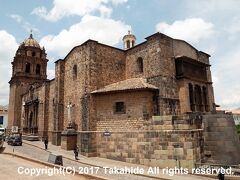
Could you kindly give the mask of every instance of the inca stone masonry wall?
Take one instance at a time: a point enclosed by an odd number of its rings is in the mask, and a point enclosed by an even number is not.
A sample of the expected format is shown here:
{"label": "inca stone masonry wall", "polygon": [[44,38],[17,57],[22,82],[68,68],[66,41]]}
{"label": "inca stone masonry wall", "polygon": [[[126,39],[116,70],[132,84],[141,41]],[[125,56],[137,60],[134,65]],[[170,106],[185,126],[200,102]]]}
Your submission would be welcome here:
{"label": "inca stone masonry wall", "polygon": [[[85,146],[84,142],[81,145],[82,155],[92,151],[92,149],[96,151],[95,155],[105,158],[113,159],[138,164],[142,164],[151,166],[166,167],[171,167],[180,166],[188,168],[194,167],[194,163],[200,160],[202,155],[203,137],[203,133],[202,129],[197,129],[200,123],[196,119],[186,115],[187,116],[156,116],[151,120],[146,121],[140,120],[143,125],[137,128],[133,126],[126,126],[119,129],[117,126],[113,127],[110,131],[110,136],[105,136],[101,124],[98,124],[98,131],[90,132],[80,132],[80,137],[86,135],[90,138],[95,137],[94,140],[95,145]],[[105,126],[108,127],[112,125],[113,121],[105,121]]]}
{"label": "inca stone masonry wall", "polygon": [[105,137],[102,132],[96,132],[97,140],[97,148],[98,156],[106,158],[128,162],[130,163],[141,164],[152,166],[157,166],[161,168],[180,166],[186,168],[190,168],[194,167],[194,163],[200,160],[200,147],[197,143],[202,135],[202,131],[187,130],[183,131],[161,130],[151,130],[147,131],[115,132],[111,132],[111,136]]}
{"label": "inca stone masonry wall", "polygon": [[[139,120],[132,120],[132,124],[139,122],[138,126],[131,126],[127,125],[118,127],[119,120],[106,120],[97,124],[98,128],[98,131],[79,132],[81,151],[82,155],[91,155],[138,164],[142,164],[151,166],[166,167],[182,167],[191,168],[195,167],[195,163],[204,162],[218,164],[227,164],[232,165],[240,163],[239,155],[240,149],[239,137],[237,134],[233,119],[231,115],[216,113],[218,114],[204,114],[206,115],[195,114],[171,116],[154,116],[149,120],[137,119]],[[130,122],[130,120],[120,120],[121,122],[126,124]],[[107,132],[103,127],[110,127]],[[92,141],[86,141],[90,139]],[[114,124],[117,126],[112,126]]]}
{"label": "inca stone masonry wall", "polygon": [[218,113],[219,114],[211,115],[207,115],[203,116],[204,126],[204,156],[205,154],[203,161],[205,162],[217,164],[222,164],[235,165],[240,163],[240,155],[239,157],[240,149],[240,141],[239,136],[237,132],[233,118],[233,116],[228,114]]}

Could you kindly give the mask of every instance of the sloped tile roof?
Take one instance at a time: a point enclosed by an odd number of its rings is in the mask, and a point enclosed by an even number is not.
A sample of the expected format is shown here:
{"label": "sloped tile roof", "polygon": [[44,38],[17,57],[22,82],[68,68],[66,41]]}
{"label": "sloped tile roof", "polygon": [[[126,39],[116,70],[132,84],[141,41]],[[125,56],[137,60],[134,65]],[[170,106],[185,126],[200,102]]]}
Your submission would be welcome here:
{"label": "sloped tile roof", "polygon": [[96,90],[90,93],[94,94],[101,93],[102,93],[118,91],[133,90],[142,90],[144,89],[155,90],[159,89],[157,87],[151,84],[147,83],[146,79],[142,78],[132,78],[130,79],[124,80],[119,82],[108,85],[100,89]]}

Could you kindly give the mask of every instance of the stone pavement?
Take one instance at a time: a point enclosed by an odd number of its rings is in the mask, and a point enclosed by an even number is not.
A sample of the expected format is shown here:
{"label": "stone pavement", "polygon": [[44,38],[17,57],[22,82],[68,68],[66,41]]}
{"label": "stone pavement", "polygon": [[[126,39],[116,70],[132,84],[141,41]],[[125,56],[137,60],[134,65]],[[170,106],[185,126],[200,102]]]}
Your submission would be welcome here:
{"label": "stone pavement", "polygon": [[[129,179],[133,180],[158,179],[184,180],[194,180],[194,179],[198,180],[203,179],[203,180],[212,179],[207,177],[197,176],[188,174],[188,175],[179,175],[170,176],[166,174],[162,174],[161,171],[155,175],[147,174],[147,171],[149,167],[141,165],[134,164],[118,161],[101,158],[95,157],[90,158],[80,155],[78,161],[74,160],[74,155],[73,151],[68,151],[64,150],[59,146],[55,146],[49,143],[49,146],[47,151],[44,150],[44,143],[40,141],[36,141],[32,142],[23,140],[23,146],[18,146],[14,147],[6,145],[6,152],[14,152],[15,154],[27,156],[31,158],[46,162],[50,153],[64,156],[63,157],[63,166],[73,167],[78,170],[81,170],[81,168],[87,167],[87,169],[99,167],[97,174],[93,174],[104,179],[118,179],[125,180],[123,179],[129,180]],[[103,167],[114,168],[114,167],[119,168],[123,168],[127,167],[132,168],[144,168],[144,174],[114,174],[106,173]]]}

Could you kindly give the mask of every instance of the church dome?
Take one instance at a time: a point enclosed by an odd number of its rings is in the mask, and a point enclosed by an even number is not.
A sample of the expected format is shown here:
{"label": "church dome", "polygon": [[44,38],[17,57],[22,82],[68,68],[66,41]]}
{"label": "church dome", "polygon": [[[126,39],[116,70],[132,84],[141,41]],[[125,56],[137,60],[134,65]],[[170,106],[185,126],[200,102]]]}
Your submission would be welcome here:
{"label": "church dome", "polygon": [[24,41],[21,45],[25,46],[26,47],[33,47],[40,48],[40,46],[38,42],[34,39],[32,34],[30,34],[30,36],[26,39]]}

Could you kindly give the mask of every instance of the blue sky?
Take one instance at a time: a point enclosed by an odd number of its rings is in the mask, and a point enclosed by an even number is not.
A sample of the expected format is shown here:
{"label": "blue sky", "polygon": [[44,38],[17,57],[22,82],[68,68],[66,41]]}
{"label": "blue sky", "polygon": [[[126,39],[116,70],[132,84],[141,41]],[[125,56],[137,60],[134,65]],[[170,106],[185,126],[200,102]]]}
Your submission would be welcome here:
{"label": "blue sky", "polygon": [[29,36],[30,29],[33,29],[33,35],[47,51],[49,60],[48,69],[48,78],[52,78],[54,74],[54,61],[65,56],[74,46],[80,44],[89,38],[97,40],[100,42],[121,48],[122,44],[121,40],[123,36],[129,29],[136,35],[138,44],[144,40],[144,38],[158,31],[166,34],[174,38],[184,39],[200,50],[212,54],[210,59],[216,103],[221,105],[224,109],[232,109],[240,107],[240,73],[239,69],[240,65],[240,1],[236,0],[128,0],[26,0],[22,1],[16,0],[10,0],[8,1],[0,0],[1,4],[0,9],[0,42],[1,46],[0,53],[0,104],[4,105],[8,103],[8,99],[9,87],[8,82],[11,76],[11,63],[19,43]]}

